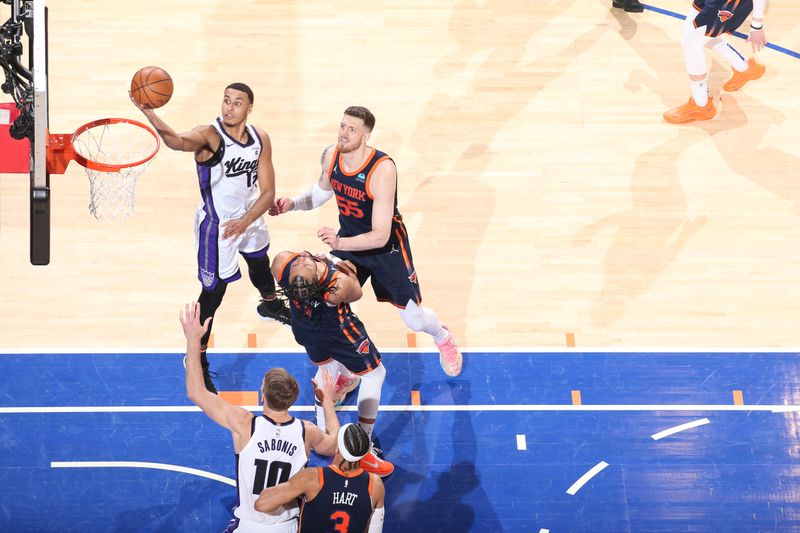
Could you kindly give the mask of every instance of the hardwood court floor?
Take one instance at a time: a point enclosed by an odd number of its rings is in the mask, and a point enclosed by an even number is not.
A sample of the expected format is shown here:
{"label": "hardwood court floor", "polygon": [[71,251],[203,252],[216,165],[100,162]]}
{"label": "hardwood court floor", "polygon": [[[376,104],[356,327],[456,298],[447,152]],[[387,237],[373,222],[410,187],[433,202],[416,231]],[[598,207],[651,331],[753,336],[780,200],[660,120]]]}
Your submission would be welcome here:
{"label": "hardwood court floor", "polygon": [[[279,195],[292,195],[314,183],[321,149],[333,141],[343,108],[354,103],[369,106],[378,117],[372,144],[390,153],[398,164],[400,207],[407,221],[424,299],[454,331],[463,346],[563,346],[566,332],[574,333],[578,346],[644,347],[663,346],[794,346],[800,295],[800,103],[800,59],[770,49],[759,56],[767,66],[766,78],[723,100],[722,114],[714,121],[680,128],[663,123],[660,113],[689,97],[679,44],[681,21],[651,10],[636,16],[610,9],[610,0],[442,2],[405,1],[313,3],[248,1],[80,3],[52,0],[50,6],[51,132],[67,132],[99,116],[140,116],[127,99],[129,78],[141,65],[158,64],[172,73],[177,91],[160,116],[180,131],[214,119],[226,83],[245,80],[257,94],[251,121],[271,132]],[[135,217],[121,224],[96,223],[87,212],[88,188],[83,170],[74,163],[64,176],[53,176],[52,260],[46,268],[28,264],[27,177],[0,175],[0,273],[2,297],[0,349],[42,348],[143,349],[183,345],[176,314],[183,303],[197,297],[192,222],[199,197],[191,156],[163,149],[138,185]],[[239,350],[255,332],[260,347],[292,347],[289,331],[256,321],[255,292],[245,279],[230,287],[214,327],[217,347]],[[337,223],[331,203],[318,211],[270,219],[274,250],[324,249],[314,236],[318,227]],[[356,308],[379,346],[405,346],[407,332],[392,307],[376,303],[369,292]],[[769,2],[767,37],[789,50],[800,51],[799,6],[790,0]],[[710,74],[715,97],[729,72],[716,60]],[[653,6],[685,14],[688,1],[654,0]]]}

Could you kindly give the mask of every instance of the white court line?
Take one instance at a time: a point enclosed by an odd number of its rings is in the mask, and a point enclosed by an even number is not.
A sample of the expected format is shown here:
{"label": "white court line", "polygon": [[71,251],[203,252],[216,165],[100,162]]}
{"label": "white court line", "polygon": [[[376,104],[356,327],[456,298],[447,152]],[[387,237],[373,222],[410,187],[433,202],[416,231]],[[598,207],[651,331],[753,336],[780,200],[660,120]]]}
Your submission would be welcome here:
{"label": "white court line", "polygon": [[[545,354],[562,355],[589,354],[640,354],[681,355],[689,353],[710,354],[721,353],[739,355],[783,355],[800,353],[800,347],[770,348],[744,348],[740,347],[718,348],[681,348],[667,347],[659,348],[649,347],[645,348],[627,347],[568,347],[564,346],[542,347],[502,347],[480,346],[468,347],[460,346],[462,353],[502,353],[510,355]],[[5,350],[0,350],[0,355],[49,355],[74,354],[97,355],[132,354],[162,354],[166,356],[185,355],[184,351],[176,351],[175,346],[165,348],[135,349],[109,349],[99,350],[95,348],[75,349],[46,349],[40,348]],[[285,347],[227,349],[219,348],[210,348],[208,353],[219,354],[260,354],[305,353],[304,349],[294,345]],[[409,353],[438,354],[435,348],[417,347],[413,348],[395,347],[381,348],[381,354],[405,354]]]}
{"label": "white court line", "polygon": [[161,463],[130,461],[77,461],[67,462],[51,461],[51,468],[142,468],[155,469],[178,472],[206,478],[224,483],[236,487],[236,481],[232,479],[212,473],[192,468]]}
{"label": "white court line", "polygon": [[697,427],[708,424],[710,424],[710,420],[708,418],[704,418],[698,420],[675,426],[662,431],[656,433],[650,436],[655,440],[659,440],[666,437],[670,436],[676,433]]}
{"label": "white court line", "polygon": [[[477,411],[541,412],[560,411],[628,412],[639,411],[682,411],[686,412],[729,411],[747,412],[764,411],[779,413],[800,411],[800,405],[755,405],[715,404],[697,405],[665,404],[661,405],[647,404],[633,404],[627,405],[611,404],[583,405],[557,404],[483,405],[380,405],[380,411],[403,412],[454,412]],[[138,413],[161,412],[201,412],[197,406],[158,406],[52,406],[0,407],[0,414],[75,413],[133,412]],[[314,411],[314,406],[293,406],[289,411],[308,412]],[[262,411],[262,406],[241,406],[246,410],[257,412]],[[357,412],[357,406],[343,406],[336,410]]]}
{"label": "white court line", "polygon": [[541,528],[543,529],[540,529],[539,533],[550,533],[550,530],[548,529]]}
{"label": "white court line", "polygon": [[603,460],[593,467],[577,480],[573,484],[569,489],[565,492],[570,495],[574,495],[592,478],[597,474],[604,469],[610,465]]}
{"label": "white court line", "polygon": [[518,434],[517,436],[516,434],[517,449],[522,451],[527,450],[526,435],[522,434]]}

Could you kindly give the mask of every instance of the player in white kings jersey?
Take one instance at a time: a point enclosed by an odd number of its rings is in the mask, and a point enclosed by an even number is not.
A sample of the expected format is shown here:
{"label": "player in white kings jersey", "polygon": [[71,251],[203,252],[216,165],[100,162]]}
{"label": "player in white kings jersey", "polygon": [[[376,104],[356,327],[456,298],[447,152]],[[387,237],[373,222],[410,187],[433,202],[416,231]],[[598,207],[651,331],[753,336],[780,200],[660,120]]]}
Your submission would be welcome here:
{"label": "player in white kings jersey", "polygon": [[[268,253],[270,236],[262,216],[273,203],[275,195],[275,174],[271,157],[272,151],[269,135],[263,129],[247,124],[247,117],[252,111],[254,96],[251,88],[242,83],[232,83],[225,89],[220,116],[209,125],[201,125],[188,132],[178,134],[150,109],[131,99],[151,123],[169,148],[179,151],[194,152],[201,197],[201,202],[195,217],[195,228],[198,274],[202,289],[199,299],[202,320],[213,316],[221,303],[228,284],[241,277],[237,254],[241,254],[247,261],[250,280],[262,296],[257,311],[260,318],[289,324],[289,312],[282,300],[275,297],[275,284],[270,271]],[[206,352],[212,324],[202,340],[201,358],[206,387],[212,392],[217,392],[211,378]]]}
{"label": "player in white kings jersey", "polygon": [[305,467],[311,450],[323,455],[332,456],[336,453],[339,424],[333,405],[334,384],[331,375],[325,374],[320,388],[314,383],[316,396],[323,404],[327,434],[313,423],[295,418],[287,412],[298,397],[299,387],[295,379],[283,368],[274,368],[267,371],[262,382],[263,414],[255,417],[250,411],[228,403],[205,388],[202,374],[200,356],[201,339],[205,335],[210,319],[200,322],[200,307],[198,303],[187,304],[180,318],[187,341],[185,364],[186,370],[186,387],[188,397],[214,421],[229,430],[232,435],[237,467],[237,503],[232,520],[226,532],[249,533],[261,532],[292,533],[297,531],[299,511],[297,502],[286,504],[268,513],[255,511],[255,502],[263,490],[288,480]]}

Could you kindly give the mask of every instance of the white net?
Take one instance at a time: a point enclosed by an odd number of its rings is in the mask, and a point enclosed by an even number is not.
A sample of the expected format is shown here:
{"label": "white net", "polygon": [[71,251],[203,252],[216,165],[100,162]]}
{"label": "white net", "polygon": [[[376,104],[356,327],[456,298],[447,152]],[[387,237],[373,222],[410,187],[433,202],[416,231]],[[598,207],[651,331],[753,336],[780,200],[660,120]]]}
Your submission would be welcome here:
{"label": "white net", "polygon": [[[114,165],[123,165],[148,158],[157,147],[157,142],[150,132],[138,126],[124,122],[118,123],[100,124],[87,129],[71,139],[74,151],[91,162]],[[124,220],[134,213],[135,199],[135,189],[138,177],[150,165],[148,161],[142,164],[108,172],[100,171],[89,168],[85,169],[89,178],[90,192],[89,212],[98,220],[107,221]]]}

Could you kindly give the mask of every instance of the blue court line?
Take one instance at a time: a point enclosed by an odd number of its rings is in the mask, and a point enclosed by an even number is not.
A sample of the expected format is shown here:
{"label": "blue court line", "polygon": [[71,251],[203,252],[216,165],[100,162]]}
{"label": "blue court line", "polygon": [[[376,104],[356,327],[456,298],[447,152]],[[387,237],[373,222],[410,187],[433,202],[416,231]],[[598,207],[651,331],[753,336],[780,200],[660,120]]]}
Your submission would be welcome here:
{"label": "blue court line", "polygon": [[[685,20],[686,16],[669,10],[647,4],[643,4],[643,7],[648,10],[675,18],[681,20]],[[796,59],[800,59],[800,53],[772,43],[768,43],[766,47],[787,55]],[[733,35],[745,40],[747,39],[747,35],[734,30]]]}

